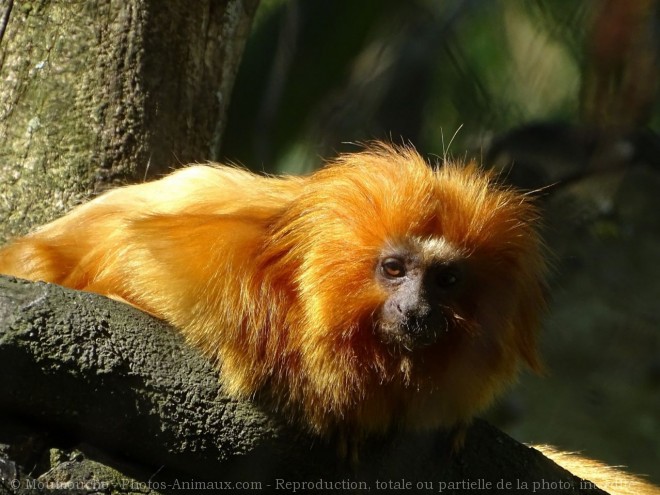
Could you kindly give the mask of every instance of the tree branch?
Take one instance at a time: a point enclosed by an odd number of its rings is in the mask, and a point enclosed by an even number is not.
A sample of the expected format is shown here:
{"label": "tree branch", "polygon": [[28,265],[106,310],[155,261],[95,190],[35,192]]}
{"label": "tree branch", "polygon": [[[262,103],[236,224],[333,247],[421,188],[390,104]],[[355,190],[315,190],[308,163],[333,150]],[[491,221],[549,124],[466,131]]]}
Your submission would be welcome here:
{"label": "tree branch", "polygon": [[326,480],[334,483],[350,479],[357,491],[384,487],[375,483],[413,483],[406,488],[430,488],[437,493],[466,493],[478,489],[484,493],[530,493],[543,482],[556,484],[552,493],[606,493],[591,489],[580,490],[580,481],[538,453],[479,420],[467,431],[466,448],[458,455],[451,455],[447,434],[398,434],[367,440],[360,451],[360,462],[352,468],[337,461],[334,447],[323,441],[305,436],[251,402],[229,398],[219,386],[217,372],[196,350],[187,346],[180,335],[162,322],[125,305],[94,294],[79,292],[48,284],[0,276],[0,394],[0,411],[48,428],[144,466],[152,466],[160,478],[172,480],[183,474],[202,480],[260,480],[264,490],[287,490],[283,483]]}

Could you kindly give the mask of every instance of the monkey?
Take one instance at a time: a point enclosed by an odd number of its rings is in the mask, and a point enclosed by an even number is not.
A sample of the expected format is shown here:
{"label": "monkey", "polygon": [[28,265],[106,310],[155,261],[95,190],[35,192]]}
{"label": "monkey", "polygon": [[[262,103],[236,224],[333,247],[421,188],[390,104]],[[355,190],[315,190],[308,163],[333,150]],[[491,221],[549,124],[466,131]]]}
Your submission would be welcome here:
{"label": "monkey", "polygon": [[473,163],[448,162],[433,167],[411,146],[374,142],[359,152],[343,154],[308,176],[262,176],[234,166],[215,164],[187,166],[156,181],[121,187],[107,192],[0,249],[0,273],[97,293],[127,303],[171,324],[216,364],[224,391],[237,398],[256,398],[290,417],[305,430],[326,438],[340,431],[363,437],[399,428],[416,431],[463,427],[514,382],[521,369],[543,370],[536,346],[541,319],[546,307],[547,250],[540,234],[540,212],[531,195],[500,184],[496,176]]}
{"label": "monkey", "polygon": [[522,365],[540,370],[535,342],[544,301],[545,258],[537,223],[539,214],[530,197],[498,185],[491,176],[474,165],[447,164],[435,170],[411,147],[374,143],[361,152],[342,155],[315,173],[302,177],[261,176],[233,166],[193,164],[156,181],[111,190],[0,250],[0,273],[102,294],[134,306],[172,324],[217,364],[223,386],[233,397],[258,397],[298,419],[307,430],[323,435],[341,426],[365,434],[384,432],[394,424],[415,430],[462,425],[483,409],[513,381]]}

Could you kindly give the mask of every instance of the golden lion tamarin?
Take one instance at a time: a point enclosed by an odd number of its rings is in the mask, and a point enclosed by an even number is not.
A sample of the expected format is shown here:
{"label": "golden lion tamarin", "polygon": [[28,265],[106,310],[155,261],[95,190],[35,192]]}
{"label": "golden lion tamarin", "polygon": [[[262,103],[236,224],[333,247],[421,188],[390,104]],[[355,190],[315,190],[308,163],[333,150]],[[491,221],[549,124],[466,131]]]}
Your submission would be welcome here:
{"label": "golden lion tamarin", "polygon": [[[0,273],[92,291],[123,301],[170,322],[217,364],[225,391],[240,397],[258,396],[317,434],[330,435],[339,432],[359,437],[396,426],[417,430],[465,425],[514,380],[522,364],[539,371],[536,342],[540,316],[543,310],[546,266],[543,244],[538,233],[539,214],[529,196],[498,185],[491,175],[472,165],[445,164],[434,171],[412,148],[376,143],[362,152],[344,155],[308,177],[264,177],[231,166],[189,166],[158,181],[114,189],[0,250]],[[615,493],[660,493],[655,487],[592,461],[544,448],[543,452],[575,473],[603,483],[624,479],[626,486]]]}
{"label": "golden lion tamarin", "polygon": [[516,376],[521,365],[539,369],[535,340],[544,299],[545,254],[537,230],[538,211],[527,196],[500,186],[476,167],[447,164],[435,171],[411,148],[376,144],[362,152],[344,155],[308,177],[264,177],[231,166],[189,166],[158,181],[114,189],[0,250],[0,272],[103,294],[130,304],[174,324],[195,345],[217,362],[226,391],[238,397],[258,396],[302,421],[313,433],[328,434],[340,427],[360,435],[383,431],[394,425],[418,429],[461,425],[487,406]]}

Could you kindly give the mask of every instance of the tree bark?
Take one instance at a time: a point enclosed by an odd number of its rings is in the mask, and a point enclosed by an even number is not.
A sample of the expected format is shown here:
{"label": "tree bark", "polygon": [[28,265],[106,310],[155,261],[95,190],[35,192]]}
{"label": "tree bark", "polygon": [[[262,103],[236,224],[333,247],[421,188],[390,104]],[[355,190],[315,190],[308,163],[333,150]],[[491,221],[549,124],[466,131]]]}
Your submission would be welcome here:
{"label": "tree bark", "polygon": [[[352,466],[338,461],[332,443],[306,435],[272,414],[262,411],[257,404],[228,397],[220,388],[216,372],[207,360],[184,342],[180,335],[164,323],[127,306],[94,294],[79,292],[44,283],[33,283],[0,276],[0,412],[63,435],[77,444],[91,445],[143,467],[134,482],[157,492],[175,491],[182,483],[257,483],[261,491],[292,492],[297,483],[321,481],[332,484],[330,492],[360,493],[389,486],[395,493],[409,489],[438,493],[530,493],[542,491],[539,482],[553,487],[554,494],[606,493],[589,486],[544,457],[479,420],[468,431],[465,447],[460,454],[452,454],[450,437],[444,431],[431,434],[396,433],[366,440],[360,449],[360,460]],[[28,487],[36,478],[46,487],[54,469],[34,470],[28,476],[26,466],[14,464],[14,479]],[[110,481],[94,470],[97,481],[110,484],[105,488],[118,490],[122,477]],[[70,482],[86,480],[78,471],[69,470],[66,478]],[[0,448],[0,475],[4,466],[12,466]],[[77,458],[94,457],[94,449],[81,447],[85,454]],[[11,470],[5,467],[5,486]],[[42,441],[44,451],[53,446]],[[96,485],[81,493],[92,493]]]}
{"label": "tree bark", "polygon": [[135,181],[166,171],[180,164],[217,158],[231,89],[258,0],[123,0],[44,0],[33,2],[5,0],[0,6],[0,166],[0,242],[54,218],[111,184]]}

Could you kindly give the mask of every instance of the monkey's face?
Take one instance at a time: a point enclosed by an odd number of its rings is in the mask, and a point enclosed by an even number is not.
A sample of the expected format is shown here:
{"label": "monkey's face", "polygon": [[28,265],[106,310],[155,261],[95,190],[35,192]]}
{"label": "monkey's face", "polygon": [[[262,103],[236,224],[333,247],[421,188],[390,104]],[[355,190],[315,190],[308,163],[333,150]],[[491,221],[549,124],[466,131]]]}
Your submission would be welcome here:
{"label": "monkey's face", "polygon": [[490,176],[473,166],[446,165],[434,170],[412,151],[396,152],[385,148],[345,156],[313,175],[300,194],[276,220],[263,259],[265,269],[277,276],[270,282],[290,299],[286,331],[276,336],[296,365],[287,367],[287,377],[295,377],[310,392],[307,409],[317,415],[320,424],[329,411],[340,419],[371,431],[384,430],[396,420],[417,428],[429,428],[463,421],[488,404],[504,386],[513,380],[521,363],[537,369],[536,336],[543,300],[545,265],[542,244],[536,228],[538,212],[527,196],[498,186]]}
{"label": "monkey's face", "polygon": [[463,253],[441,238],[417,239],[386,248],[378,259],[374,275],[378,284],[383,288],[387,295],[387,299],[380,309],[377,320],[376,333],[383,343],[399,345],[409,350],[427,346],[439,342],[451,329],[451,323],[455,318],[455,308],[466,285],[467,269]]}

